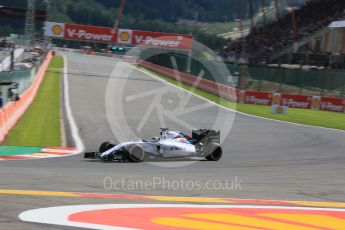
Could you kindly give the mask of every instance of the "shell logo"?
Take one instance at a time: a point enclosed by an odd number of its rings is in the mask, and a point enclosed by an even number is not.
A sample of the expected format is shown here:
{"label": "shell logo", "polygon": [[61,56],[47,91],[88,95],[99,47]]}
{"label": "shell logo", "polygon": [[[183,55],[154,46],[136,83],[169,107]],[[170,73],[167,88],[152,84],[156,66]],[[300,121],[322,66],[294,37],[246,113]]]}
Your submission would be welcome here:
{"label": "shell logo", "polygon": [[54,25],[51,29],[53,34],[58,36],[61,35],[63,30],[61,25]]}
{"label": "shell logo", "polygon": [[123,31],[122,33],[121,31],[120,37],[121,41],[126,42],[129,40],[130,36],[128,32],[127,31]]}
{"label": "shell logo", "polygon": [[132,35],[133,31],[131,30],[123,29],[119,29],[118,32],[118,37],[117,35],[118,43],[123,44],[131,44],[132,40]]}
{"label": "shell logo", "polygon": [[282,112],[284,111],[282,107],[278,106],[280,107],[277,107],[276,112],[280,114],[280,113],[284,113]]}
{"label": "shell logo", "polygon": [[87,205],[54,207],[37,209],[26,211],[19,215],[19,219],[30,222],[69,226],[91,229],[100,229],[104,230],[113,229],[155,229],[159,230],[184,229],[207,230],[211,229],[218,230],[256,230],[260,229],[271,230],[344,230],[345,222],[345,214],[344,209],[314,208],[270,206],[236,205],[199,205],[153,204],[104,204],[102,205]]}

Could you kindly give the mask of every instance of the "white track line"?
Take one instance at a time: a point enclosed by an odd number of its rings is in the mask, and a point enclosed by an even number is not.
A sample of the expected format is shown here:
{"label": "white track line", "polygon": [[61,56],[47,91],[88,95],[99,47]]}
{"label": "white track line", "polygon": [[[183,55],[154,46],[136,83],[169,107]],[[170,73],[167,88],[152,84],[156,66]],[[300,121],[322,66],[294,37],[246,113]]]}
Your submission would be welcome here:
{"label": "white track line", "polygon": [[76,124],[75,119],[73,115],[70,103],[69,90],[68,76],[67,67],[67,56],[65,55],[63,56],[64,62],[63,76],[64,80],[64,94],[65,108],[68,122],[69,121],[72,137],[75,143],[77,149],[77,153],[74,154],[76,154],[80,153],[84,151],[84,145],[78,131],[78,128]]}
{"label": "white track line", "polygon": [[271,119],[271,118],[262,117],[254,115],[249,114],[232,109],[216,103],[206,98],[196,94],[195,93],[175,85],[167,81],[166,81],[159,77],[145,70],[139,68],[130,64],[126,63],[127,65],[133,69],[135,69],[144,73],[149,76],[154,78],[160,81],[170,85],[176,88],[186,91],[186,92],[195,96],[211,103],[218,106],[236,113],[247,116],[262,119],[288,124],[291,124],[304,127],[313,128],[323,129],[328,130],[335,131],[343,133],[345,133],[345,130],[323,127],[311,125],[301,124],[287,121]]}

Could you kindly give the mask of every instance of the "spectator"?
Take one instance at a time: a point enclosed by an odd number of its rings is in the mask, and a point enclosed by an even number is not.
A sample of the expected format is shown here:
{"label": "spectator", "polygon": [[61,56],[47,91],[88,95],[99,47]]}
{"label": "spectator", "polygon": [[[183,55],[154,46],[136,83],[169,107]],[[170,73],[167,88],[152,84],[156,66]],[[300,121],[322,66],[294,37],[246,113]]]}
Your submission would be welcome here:
{"label": "spectator", "polygon": [[299,30],[296,38],[294,37],[291,28],[291,13],[284,16],[278,20],[260,28],[253,28],[250,34],[246,38],[242,38],[234,42],[233,44],[222,51],[222,55],[225,60],[234,60],[238,61],[243,54],[248,57],[250,63],[255,63],[266,62],[275,53],[291,46],[295,42],[302,39],[307,36],[314,33],[319,29],[327,25],[331,22],[339,18],[344,16],[345,4],[345,0],[310,0],[306,5],[302,6],[299,10],[295,11]]}

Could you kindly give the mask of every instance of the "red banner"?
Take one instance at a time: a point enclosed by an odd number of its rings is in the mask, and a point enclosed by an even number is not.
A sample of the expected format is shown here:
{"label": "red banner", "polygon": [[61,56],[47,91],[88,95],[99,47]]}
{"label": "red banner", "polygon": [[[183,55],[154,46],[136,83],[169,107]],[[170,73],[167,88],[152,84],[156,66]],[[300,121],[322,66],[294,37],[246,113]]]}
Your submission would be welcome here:
{"label": "red banner", "polygon": [[263,92],[251,91],[245,91],[244,99],[244,103],[251,104],[267,105],[271,105],[272,97],[272,93]]}
{"label": "red banner", "polygon": [[51,22],[45,22],[45,36],[66,39],[73,39],[77,40],[97,42],[116,43],[124,45],[138,45],[148,47],[164,48],[183,49],[192,49],[192,35],[186,35],[169,33],[153,32],[136,30],[120,29],[117,30],[113,28],[100,27],[83,25],[63,23]]}
{"label": "red banner", "polygon": [[311,108],[312,96],[302,95],[284,94],[282,94],[281,101],[283,106],[288,106],[292,108],[303,108],[307,109]]}
{"label": "red banner", "polygon": [[345,112],[344,107],[345,109],[345,99],[337,98],[325,97],[321,97],[320,111],[321,110],[331,111],[340,112]]}
{"label": "red banner", "polygon": [[191,49],[192,47],[192,37],[193,36],[189,35],[169,34],[165,33],[149,32],[145,31],[133,30],[132,43],[134,45],[141,45],[151,47],[167,48],[186,49]]}
{"label": "red banner", "polygon": [[71,39],[75,39],[88,41],[103,42],[112,42],[116,43],[117,41],[117,33],[116,29],[110,28],[101,27],[89,26],[73,24],[65,24],[65,27],[64,38]]}

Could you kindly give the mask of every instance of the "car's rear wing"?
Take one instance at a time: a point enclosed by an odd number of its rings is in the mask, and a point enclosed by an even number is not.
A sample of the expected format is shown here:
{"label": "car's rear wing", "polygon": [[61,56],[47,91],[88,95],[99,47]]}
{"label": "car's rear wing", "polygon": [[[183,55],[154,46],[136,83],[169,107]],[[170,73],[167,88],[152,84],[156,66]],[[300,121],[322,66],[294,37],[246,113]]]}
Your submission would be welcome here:
{"label": "car's rear wing", "polygon": [[204,129],[201,129],[197,130],[192,130],[192,139],[197,151],[203,151],[205,146],[210,143],[213,142],[219,144],[220,144],[220,131]]}

